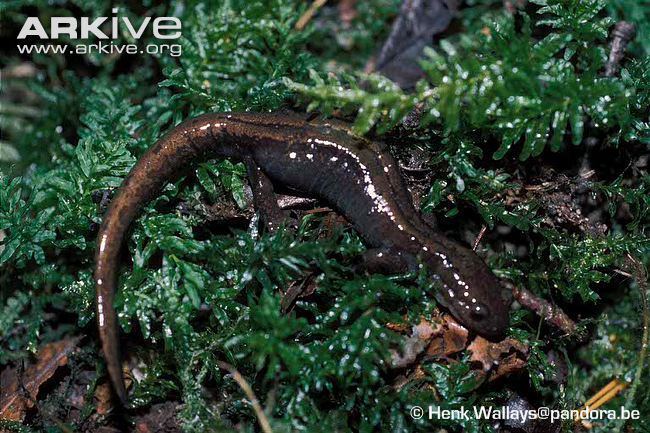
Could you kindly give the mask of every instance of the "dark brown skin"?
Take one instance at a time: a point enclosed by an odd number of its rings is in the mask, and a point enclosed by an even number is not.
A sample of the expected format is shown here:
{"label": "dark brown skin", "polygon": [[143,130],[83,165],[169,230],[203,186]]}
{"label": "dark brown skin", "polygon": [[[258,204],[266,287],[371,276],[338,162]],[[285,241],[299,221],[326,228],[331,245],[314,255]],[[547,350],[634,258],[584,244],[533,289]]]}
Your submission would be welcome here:
{"label": "dark brown skin", "polygon": [[113,305],[120,248],[129,227],[141,208],[157,194],[165,184],[185,169],[202,160],[223,157],[244,161],[247,166],[256,206],[272,231],[280,214],[273,192],[273,184],[289,188],[317,198],[330,205],[349,220],[371,249],[365,255],[369,268],[390,272],[413,270],[424,265],[433,279],[438,280],[442,288],[437,299],[466,327],[490,339],[502,339],[508,324],[509,302],[502,298],[502,286],[486,265],[474,252],[436,232],[425,222],[413,206],[396,163],[383,144],[355,136],[343,124],[323,121],[306,121],[298,117],[276,114],[226,113],[204,115],[180,124],[161,139],[137,162],[108,209],[99,233],[95,275],[99,332],[110,377],[120,399],[126,402],[126,391],[122,380],[118,342],[118,327]]}

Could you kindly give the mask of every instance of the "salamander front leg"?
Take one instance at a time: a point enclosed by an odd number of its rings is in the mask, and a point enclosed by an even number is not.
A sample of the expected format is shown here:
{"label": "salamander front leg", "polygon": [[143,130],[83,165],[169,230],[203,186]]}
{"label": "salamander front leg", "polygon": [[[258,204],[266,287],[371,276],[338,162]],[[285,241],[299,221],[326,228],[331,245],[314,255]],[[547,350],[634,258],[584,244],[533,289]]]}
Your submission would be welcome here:
{"label": "salamander front leg", "polygon": [[247,159],[245,163],[253,195],[253,200],[255,208],[269,232],[274,233],[287,219],[287,215],[278,205],[272,182],[268,177],[252,159]]}

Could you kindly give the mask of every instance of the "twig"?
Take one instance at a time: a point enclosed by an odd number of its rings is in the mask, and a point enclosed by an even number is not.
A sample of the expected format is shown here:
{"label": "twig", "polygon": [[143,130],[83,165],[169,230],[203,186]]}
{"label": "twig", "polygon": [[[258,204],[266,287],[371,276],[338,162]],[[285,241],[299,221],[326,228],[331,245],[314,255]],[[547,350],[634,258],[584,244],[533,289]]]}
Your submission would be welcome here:
{"label": "twig", "polygon": [[624,55],[628,43],[634,38],[636,31],[635,26],[631,23],[625,21],[621,21],[616,24],[612,33],[612,42],[608,60],[605,66],[605,76],[610,77],[614,76],[618,71],[619,65]]}
{"label": "twig", "polygon": [[305,211],[305,214],[310,214],[325,213],[332,212],[332,209],[328,207],[319,207],[317,208],[316,208]]}
{"label": "twig", "polygon": [[612,271],[620,275],[624,276],[628,278],[632,278],[634,276],[628,272],[624,271],[620,269],[615,269]]}
{"label": "twig", "polygon": [[261,428],[264,433],[273,433],[270,423],[260,404],[251,387],[245,379],[234,366],[222,361],[218,361],[217,364],[220,368],[227,371],[237,383],[250,401],[257,417]]}
{"label": "twig", "polygon": [[613,379],[615,380],[610,381],[607,385],[602,388],[587,401],[584,406],[587,406],[591,408],[595,408],[594,404],[601,400],[605,395],[609,394],[611,390],[617,387],[621,383],[617,379]]}
{"label": "twig", "polygon": [[[642,263],[636,258],[629,254],[627,256],[627,263],[635,279],[638,286],[641,303],[642,315],[642,328],[641,345],[637,362],[636,371],[628,392],[625,403],[625,407],[632,407],[636,392],[638,387],[641,382],[643,370],[648,354],[648,348],[650,344],[650,309],[648,303],[648,274],[646,269]],[[625,421],[621,420],[616,431],[621,431]]]}
{"label": "twig", "polygon": [[611,400],[626,387],[626,384],[621,382],[617,379],[613,379],[606,386],[602,388],[585,403],[574,419],[575,422],[583,420],[582,414],[584,409],[593,410],[597,409]]}
{"label": "twig", "polygon": [[487,227],[486,225],[482,225],[481,229],[474,242],[472,250],[475,251],[476,251],[486,231]]}
{"label": "twig", "polygon": [[524,307],[533,311],[545,320],[563,331],[567,334],[571,334],[575,332],[577,326],[573,320],[567,316],[561,308],[547,301],[536,296],[531,292],[526,289],[519,288],[507,283],[511,287],[514,298]]}
{"label": "twig", "polygon": [[318,10],[328,1],[326,0],[315,0],[303,15],[299,18],[294,27],[297,30],[303,30],[304,28],[309,22],[313,17]]}

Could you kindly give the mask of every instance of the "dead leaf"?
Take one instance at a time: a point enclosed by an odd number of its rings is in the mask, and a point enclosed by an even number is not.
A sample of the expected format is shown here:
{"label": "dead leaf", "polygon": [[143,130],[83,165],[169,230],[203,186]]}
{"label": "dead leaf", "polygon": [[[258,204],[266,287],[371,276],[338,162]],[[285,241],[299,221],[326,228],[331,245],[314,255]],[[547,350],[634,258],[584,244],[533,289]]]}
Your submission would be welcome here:
{"label": "dead leaf", "polygon": [[[454,320],[451,316],[444,314],[436,315],[429,319],[421,318],[420,323],[412,327],[411,335],[407,337],[402,348],[401,353],[395,352],[392,353],[392,364],[394,368],[403,368],[412,365],[423,352],[429,357],[446,357],[461,351],[466,347],[467,341],[468,331]],[[393,330],[398,332],[405,333],[405,329],[404,325],[391,323],[387,326]]]}
{"label": "dead leaf", "polygon": [[494,368],[495,376],[499,377],[518,369],[522,368],[528,355],[529,347],[523,343],[513,338],[508,338],[496,343],[491,342],[478,335],[470,344],[467,348],[471,353],[471,361],[480,363],[483,372],[487,374]]}
{"label": "dead leaf", "polygon": [[63,339],[62,340],[44,345],[38,351],[36,363],[27,365],[23,374],[19,374],[18,368],[6,368],[0,376],[1,389],[0,396],[0,419],[14,421],[22,421],[27,410],[33,406],[41,386],[53,376],[58,367],[66,365],[68,361],[68,357],[76,348],[81,337]]}
{"label": "dead leaf", "polygon": [[281,301],[281,310],[283,314],[290,312],[293,308],[298,299],[307,297],[313,294],[317,290],[317,285],[314,274],[310,274],[305,279],[300,282],[293,282],[286,291]]}
{"label": "dead leaf", "polygon": [[434,35],[438,35],[447,29],[457,11],[457,2],[453,0],[407,0],[402,3],[399,15],[392,24],[391,31],[388,37],[384,42],[376,60],[376,68],[378,72],[390,79],[403,89],[412,88],[424,75],[419,63],[423,50],[433,44]]}
{"label": "dead leaf", "polygon": [[391,367],[398,369],[405,368],[415,363],[420,354],[423,353],[426,348],[426,342],[420,339],[416,334],[405,339],[400,351],[395,350],[391,350]]}
{"label": "dead leaf", "polygon": [[95,390],[94,397],[94,401],[96,405],[96,413],[102,416],[108,414],[111,410],[113,406],[112,403],[112,399],[111,386],[107,381],[98,385]]}
{"label": "dead leaf", "polygon": [[427,355],[433,357],[446,357],[463,350],[467,346],[468,330],[454,320],[452,316],[444,314],[440,318],[431,341],[427,349]]}
{"label": "dead leaf", "polygon": [[522,358],[516,353],[511,353],[499,363],[496,370],[489,377],[488,381],[492,382],[502,377],[505,377],[511,375],[524,369],[526,365],[526,360]]}
{"label": "dead leaf", "polygon": [[387,323],[386,326],[389,330],[402,334],[407,334],[410,328],[409,324],[406,322],[407,318],[408,317],[404,316],[403,317],[404,322],[400,322],[396,323],[392,322]]}

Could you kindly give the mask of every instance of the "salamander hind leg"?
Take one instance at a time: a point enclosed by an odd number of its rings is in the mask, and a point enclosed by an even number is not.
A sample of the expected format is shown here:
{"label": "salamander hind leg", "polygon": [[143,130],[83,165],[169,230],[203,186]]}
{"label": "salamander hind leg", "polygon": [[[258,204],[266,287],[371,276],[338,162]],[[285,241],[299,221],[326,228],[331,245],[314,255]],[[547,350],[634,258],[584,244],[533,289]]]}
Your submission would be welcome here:
{"label": "salamander hind leg", "polygon": [[288,220],[288,214],[279,207],[277,203],[277,198],[273,188],[272,182],[266,174],[252,159],[246,159],[245,163],[253,195],[253,200],[256,211],[258,212],[263,223],[269,232],[273,233]]}

